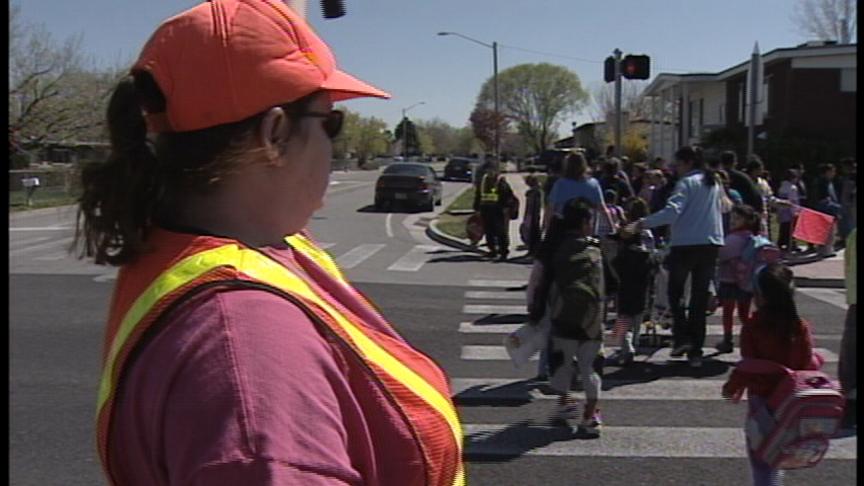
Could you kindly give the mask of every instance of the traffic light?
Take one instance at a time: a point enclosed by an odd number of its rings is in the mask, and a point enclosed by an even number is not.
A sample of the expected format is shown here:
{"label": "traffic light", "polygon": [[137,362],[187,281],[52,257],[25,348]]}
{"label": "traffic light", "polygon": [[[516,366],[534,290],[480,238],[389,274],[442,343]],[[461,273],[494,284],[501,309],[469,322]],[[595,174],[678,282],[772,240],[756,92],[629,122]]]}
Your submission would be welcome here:
{"label": "traffic light", "polygon": [[615,59],[612,55],[606,58],[604,65],[604,78],[605,82],[613,82],[615,79]]}
{"label": "traffic light", "polygon": [[646,55],[626,55],[621,62],[621,75],[628,79],[637,79],[646,80],[650,78],[650,58]]}

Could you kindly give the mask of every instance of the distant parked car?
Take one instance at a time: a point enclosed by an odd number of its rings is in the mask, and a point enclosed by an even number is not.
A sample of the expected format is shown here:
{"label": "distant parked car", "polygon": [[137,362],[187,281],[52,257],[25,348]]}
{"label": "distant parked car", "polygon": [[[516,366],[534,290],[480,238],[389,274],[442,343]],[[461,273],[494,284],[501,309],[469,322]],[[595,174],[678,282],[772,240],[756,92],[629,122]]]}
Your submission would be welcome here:
{"label": "distant parked car", "polygon": [[404,203],[422,207],[425,211],[432,211],[435,206],[441,205],[442,197],[442,185],[433,169],[424,164],[414,163],[393,163],[388,166],[379,177],[376,183],[375,198],[375,206],[377,210],[393,203]]}
{"label": "distant parked car", "polygon": [[462,158],[451,158],[449,162],[445,166],[443,176],[443,180],[454,181],[461,181],[472,182],[476,166],[476,162],[470,159]]}

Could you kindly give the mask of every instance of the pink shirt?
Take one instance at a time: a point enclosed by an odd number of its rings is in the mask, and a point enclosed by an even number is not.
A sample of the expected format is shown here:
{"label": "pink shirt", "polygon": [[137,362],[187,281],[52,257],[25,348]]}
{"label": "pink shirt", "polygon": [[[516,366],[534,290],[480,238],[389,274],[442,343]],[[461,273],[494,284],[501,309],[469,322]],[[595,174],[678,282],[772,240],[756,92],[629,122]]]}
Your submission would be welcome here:
{"label": "pink shirt", "polygon": [[[168,316],[164,326],[131,363],[119,390],[110,439],[114,478],[123,486],[198,485],[218,486],[255,485],[423,485],[425,471],[419,448],[401,414],[353,356],[321,330],[295,305],[280,297],[262,290],[243,289],[224,292],[208,292],[186,302]],[[386,324],[356,302],[345,298],[343,285],[321,274],[313,277],[342,302],[352,302],[349,307],[377,329],[395,335]],[[268,248],[264,252],[283,262],[293,258],[291,248]]]}
{"label": "pink shirt", "polygon": [[724,245],[719,249],[718,256],[718,281],[725,283],[736,283],[735,264],[740,258],[744,249],[753,233],[749,230],[737,230],[731,232],[725,236]]}

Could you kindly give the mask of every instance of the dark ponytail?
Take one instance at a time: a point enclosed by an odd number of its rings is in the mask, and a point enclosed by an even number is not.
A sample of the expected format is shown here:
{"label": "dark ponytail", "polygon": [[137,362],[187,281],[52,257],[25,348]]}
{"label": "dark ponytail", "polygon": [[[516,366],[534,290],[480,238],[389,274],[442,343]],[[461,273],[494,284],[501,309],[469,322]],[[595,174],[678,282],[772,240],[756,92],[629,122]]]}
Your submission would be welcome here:
{"label": "dark ponytail", "polygon": [[[158,114],[166,112],[166,98],[151,75],[141,70],[122,80],[115,88],[108,105],[107,120],[111,150],[107,161],[88,165],[82,171],[83,194],[79,199],[79,211],[74,245],[81,249],[81,257],[93,257],[96,264],[122,265],[133,261],[145,248],[146,231],[153,224],[176,223],[178,211],[191,194],[205,194],[242,169],[244,164],[257,158],[256,151],[261,149],[255,140],[255,133],[268,110],[238,121],[187,132],[161,132],[150,143],[143,112]],[[304,97],[281,106],[291,120],[298,121],[316,96],[314,92]],[[299,132],[300,124],[292,123],[291,132]]]}
{"label": "dark ponytail", "polygon": [[759,270],[756,276],[756,291],[761,297],[761,304],[759,310],[759,321],[757,325],[764,326],[772,333],[778,336],[784,342],[789,342],[803,334],[803,325],[794,298],[794,273],[786,266],[779,263],[771,263]]}
{"label": "dark ponytail", "polygon": [[85,165],[81,175],[83,192],[79,200],[78,223],[76,229],[75,244],[82,248],[83,256],[94,257],[95,263],[117,265],[127,263],[143,250],[145,231],[164,192],[160,182],[158,162],[147,138],[147,128],[142,108],[152,111],[164,111],[165,99],[150,76],[128,77],[118,82],[108,103],[107,122],[111,149],[107,162]]}
{"label": "dark ponytail", "polygon": [[705,185],[710,187],[715,185],[717,182],[718,176],[715,168],[708,166],[705,162],[702,151],[699,147],[683,146],[677,150],[674,155],[677,160],[687,161],[692,163],[693,169],[695,169],[703,171],[703,181]]}

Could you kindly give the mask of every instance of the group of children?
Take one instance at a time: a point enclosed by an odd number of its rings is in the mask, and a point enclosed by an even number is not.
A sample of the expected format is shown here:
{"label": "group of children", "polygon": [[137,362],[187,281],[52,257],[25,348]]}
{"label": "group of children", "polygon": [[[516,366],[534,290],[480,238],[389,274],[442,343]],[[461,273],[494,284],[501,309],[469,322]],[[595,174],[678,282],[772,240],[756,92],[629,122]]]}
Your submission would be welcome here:
{"label": "group of children", "polygon": [[[599,410],[602,368],[605,294],[615,293],[617,317],[613,334],[619,341],[618,363],[624,367],[634,360],[652,286],[653,270],[659,265],[657,244],[650,230],[626,236],[623,232],[605,236],[617,242],[615,254],[606,271],[600,241],[593,236],[593,217],[597,215],[595,206],[580,197],[565,204],[562,217],[554,219],[545,239],[536,241],[532,247],[535,263],[529,287],[529,321],[537,323],[547,312],[551,324],[548,348],[541,358],[539,379],[548,378],[552,388],[559,393],[556,421],[579,420],[577,433],[599,438],[602,421]],[[762,216],[746,204],[734,204],[729,211],[729,229],[719,256],[715,283],[722,310],[723,336],[716,349],[722,353],[732,352],[734,314],[736,309],[746,332],[742,332],[742,357],[772,360],[791,369],[803,369],[813,360],[813,345],[809,324],[799,317],[795,308],[792,272],[780,262],[774,262],[749,269],[750,274],[742,280],[741,259],[750,239],[762,231]],[[650,211],[645,200],[635,196],[620,206],[613,191],[604,194],[608,210],[619,227],[646,216]],[[721,391],[725,397],[739,397],[745,387],[757,398],[749,403],[751,408],[767,406],[757,395],[768,393],[763,381],[735,372]],[[755,458],[748,447],[755,484],[777,484],[781,473]],[[586,396],[586,404],[580,416],[570,384],[577,367]],[[751,302],[759,309],[751,314]],[[794,353],[781,353],[785,349],[795,349]],[[528,183],[532,190],[537,191],[537,185]],[[653,288],[655,293],[666,292],[660,288]]]}

